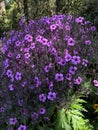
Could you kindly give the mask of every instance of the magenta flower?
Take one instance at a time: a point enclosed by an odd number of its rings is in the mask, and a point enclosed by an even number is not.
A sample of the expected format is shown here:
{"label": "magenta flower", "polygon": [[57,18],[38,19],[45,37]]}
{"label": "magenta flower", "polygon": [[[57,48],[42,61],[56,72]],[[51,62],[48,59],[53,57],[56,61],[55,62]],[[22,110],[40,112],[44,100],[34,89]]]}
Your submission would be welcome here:
{"label": "magenta flower", "polygon": [[75,40],[74,42],[73,38],[69,38],[68,41],[68,45],[70,46],[74,46],[75,44]]}
{"label": "magenta flower", "polygon": [[15,125],[17,123],[17,119],[15,118],[10,118],[9,121],[10,126],[11,125]]}
{"label": "magenta flower", "polygon": [[79,75],[77,79],[75,79],[75,84],[80,85],[82,83],[82,79]]}
{"label": "magenta flower", "polygon": [[76,23],[82,23],[84,19],[83,17],[80,17],[76,18]]}
{"label": "magenta flower", "polygon": [[39,95],[39,99],[41,102],[45,102],[46,100],[46,98],[45,93],[44,95],[43,93]]}
{"label": "magenta flower", "polygon": [[20,125],[18,128],[18,130],[26,130],[26,126],[24,125]]}
{"label": "magenta flower", "polygon": [[48,44],[48,40],[46,38],[42,38],[42,45],[47,45]]}
{"label": "magenta flower", "polygon": [[68,30],[69,32],[70,28],[70,25],[66,25],[65,27],[67,31]]}
{"label": "magenta flower", "polygon": [[55,30],[57,26],[54,24],[52,25],[50,25],[50,29],[51,31]]}
{"label": "magenta flower", "polygon": [[25,56],[26,59],[30,58],[30,54],[28,53],[26,53]]}
{"label": "magenta flower", "polygon": [[42,40],[42,36],[41,35],[37,35],[36,37],[36,41],[41,42]]}
{"label": "magenta flower", "polygon": [[31,43],[30,49],[34,49],[35,47],[35,43]]}
{"label": "magenta flower", "polygon": [[59,81],[63,81],[64,79],[63,74],[61,73],[57,73],[55,76],[55,80],[59,82]]}
{"label": "magenta flower", "polygon": [[29,42],[32,42],[33,40],[32,36],[30,34],[26,34],[25,36],[25,40]]}
{"label": "magenta flower", "polygon": [[93,80],[94,86],[98,87],[98,80],[94,80],[94,82]]}
{"label": "magenta flower", "polygon": [[57,54],[57,52],[55,48],[52,48],[51,51],[52,54],[55,55]]}
{"label": "magenta flower", "polygon": [[91,41],[90,40],[86,40],[85,43],[86,45],[90,45],[91,43]]}

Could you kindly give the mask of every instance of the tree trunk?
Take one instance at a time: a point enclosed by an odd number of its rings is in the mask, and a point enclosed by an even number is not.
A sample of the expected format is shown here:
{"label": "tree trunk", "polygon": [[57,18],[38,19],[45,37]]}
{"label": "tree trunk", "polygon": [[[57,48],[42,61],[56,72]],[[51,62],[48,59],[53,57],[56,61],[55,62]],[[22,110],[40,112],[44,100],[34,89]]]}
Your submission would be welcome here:
{"label": "tree trunk", "polygon": [[29,17],[28,6],[28,0],[23,0],[24,9],[24,13],[27,23],[29,21]]}

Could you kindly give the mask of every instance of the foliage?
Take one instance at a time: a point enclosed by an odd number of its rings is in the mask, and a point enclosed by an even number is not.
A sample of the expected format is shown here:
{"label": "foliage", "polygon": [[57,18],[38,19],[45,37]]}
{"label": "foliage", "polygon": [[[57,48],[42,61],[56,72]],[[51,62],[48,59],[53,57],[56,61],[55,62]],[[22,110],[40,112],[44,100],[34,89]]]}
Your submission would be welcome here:
{"label": "foliage", "polygon": [[86,19],[91,21],[92,23],[96,25],[96,26],[98,30],[98,1],[94,0],[93,1],[89,0],[86,0],[83,5],[84,9],[82,10],[81,11],[81,15],[85,17]]}
{"label": "foliage", "polygon": [[6,10],[5,8],[3,12],[1,16],[0,14],[0,35],[4,35],[3,34],[4,31],[8,32],[12,29],[17,28],[18,24],[18,23],[20,19],[23,15],[22,11],[20,11],[18,6],[16,2],[15,1],[11,2],[11,3],[6,5]]}
{"label": "foliage", "polygon": [[86,110],[83,105],[84,102],[85,104],[85,100],[79,98],[75,98],[75,102],[74,100],[70,105],[69,108],[65,110],[64,108],[58,112],[56,120],[55,129],[56,130],[85,130],[83,129],[88,130],[92,130],[93,127],[91,126],[89,120],[87,119],[85,119],[84,115],[82,113],[83,111],[87,111]]}

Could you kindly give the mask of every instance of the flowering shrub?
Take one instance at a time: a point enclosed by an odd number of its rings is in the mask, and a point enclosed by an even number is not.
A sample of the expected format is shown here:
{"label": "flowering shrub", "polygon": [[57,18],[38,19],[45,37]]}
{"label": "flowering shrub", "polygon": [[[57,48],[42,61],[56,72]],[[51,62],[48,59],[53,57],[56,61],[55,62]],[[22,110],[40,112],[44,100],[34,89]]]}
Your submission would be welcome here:
{"label": "flowering shrub", "polygon": [[[55,15],[51,17],[45,17],[36,22],[31,20],[28,25],[24,24],[24,18],[20,22],[20,27],[18,31],[12,30],[9,37],[3,37],[2,54],[3,59],[2,64],[3,68],[2,69],[2,89],[0,94],[2,95],[2,99],[0,102],[0,111],[2,115],[10,111],[6,119],[7,123],[11,125],[18,125],[18,129],[26,130],[26,124],[32,123],[33,125],[39,122],[45,121],[49,121],[52,113],[53,113],[52,109],[54,110],[56,106],[62,105],[62,101],[66,102],[67,96],[68,98],[68,93],[69,89],[74,89],[74,87],[81,87],[83,80],[83,76],[84,70],[87,66],[94,52],[94,47],[95,45],[93,40],[96,35],[96,30],[95,26],[91,26],[90,21],[85,21],[83,17],[74,18],[72,15]],[[19,124],[19,120],[20,120],[19,116],[21,116],[21,124]],[[27,119],[24,123],[23,116]],[[17,111],[17,113],[14,112]]]}

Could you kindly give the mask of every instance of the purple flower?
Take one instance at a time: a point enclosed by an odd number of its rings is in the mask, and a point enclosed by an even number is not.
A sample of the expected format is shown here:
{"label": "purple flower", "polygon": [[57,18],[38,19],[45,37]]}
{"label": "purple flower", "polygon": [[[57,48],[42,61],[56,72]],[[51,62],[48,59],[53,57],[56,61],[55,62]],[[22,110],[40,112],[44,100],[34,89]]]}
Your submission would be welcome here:
{"label": "purple flower", "polygon": [[36,83],[40,80],[39,79],[36,75],[34,78],[34,82]]}
{"label": "purple flower", "polygon": [[68,41],[68,45],[70,46],[74,46],[75,44],[75,40],[74,42],[73,38],[69,38]]}
{"label": "purple flower", "polygon": [[69,73],[67,74],[66,75],[66,79],[70,81],[72,79],[72,75]]}
{"label": "purple flower", "polygon": [[73,51],[74,55],[77,55],[78,53],[79,52],[75,50]]}
{"label": "purple flower", "polygon": [[17,123],[17,119],[15,118],[10,118],[9,121],[10,126],[11,125],[15,125]]}
{"label": "purple flower", "polygon": [[76,23],[82,23],[84,19],[83,17],[80,17],[76,18]]}
{"label": "purple flower", "polygon": [[95,26],[91,26],[91,30],[94,31],[96,31],[96,27]]}
{"label": "purple flower", "polygon": [[16,41],[15,44],[17,47],[20,45],[20,41]]}
{"label": "purple flower", "polygon": [[65,66],[66,62],[65,59],[61,58],[58,58],[58,64],[62,65],[60,66]]}
{"label": "purple flower", "polygon": [[18,128],[18,130],[26,130],[26,126],[24,125],[20,125]]}
{"label": "purple flower", "polygon": [[21,106],[23,105],[23,100],[18,99],[20,100],[18,100],[18,105]]}
{"label": "purple flower", "polygon": [[46,113],[46,109],[44,108],[40,108],[39,113],[42,115]]}
{"label": "purple flower", "polygon": [[80,63],[81,62],[80,57],[81,56],[73,56],[71,61],[72,61],[73,64],[76,65]]}
{"label": "purple flower", "polygon": [[8,77],[12,77],[12,71],[11,70],[7,70],[6,74]]}
{"label": "purple flower", "polygon": [[7,50],[8,50],[7,45],[3,44],[1,49],[4,54]]}
{"label": "purple flower", "polygon": [[80,85],[82,83],[82,79],[79,75],[77,79],[75,79],[75,84]]}
{"label": "purple flower", "polygon": [[55,76],[55,80],[58,81],[63,81],[64,79],[63,74],[61,73],[57,73]]}
{"label": "purple flower", "polygon": [[39,88],[37,87],[41,86],[41,81],[37,81],[35,87]]}
{"label": "purple flower", "polygon": [[52,91],[53,89],[54,84],[53,83],[51,80],[49,83],[49,90]]}
{"label": "purple flower", "polygon": [[77,67],[73,66],[72,65],[69,69],[69,73],[73,75],[74,75],[77,69]]}
{"label": "purple flower", "polygon": [[8,57],[12,57],[13,56],[11,52],[9,52],[8,55]]}
{"label": "purple flower", "polygon": [[39,100],[43,102],[47,101],[46,100],[46,98],[45,93],[44,95],[43,93],[39,95]]}
{"label": "purple flower", "polygon": [[64,40],[69,41],[67,40],[71,37],[68,35],[66,35],[64,39]]}
{"label": "purple flower", "polygon": [[86,45],[90,45],[91,43],[91,41],[90,40],[86,40],[85,43]]}
{"label": "purple flower", "polygon": [[33,39],[31,35],[30,34],[26,34],[25,36],[25,40],[29,42],[32,42]]}
{"label": "purple flower", "polygon": [[32,119],[36,120],[38,117],[39,116],[38,113],[34,112],[35,113],[31,114]]}
{"label": "purple flower", "polygon": [[11,39],[8,39],[7,44],[7,45],[11,44]]}
{"label": "purple flower", "polygon": [[5,111],[5,107],[1,107],[0,110],[1,114],[2,113]]}
{"label": "purple flower", "polygon": [[82,65],[86,67],[87,67],[88,61],[89,60],[83,59],[82,61]]}
{"label": "purple flower", "polygon": [[14,85],[12,84],[9,85],[9,90],[12,91],[14,90]]}
{"label": "purple flower", "polygon": [[73,17],[72,15],[68,15],[67,20],[71,21]]}
{"label": "purple flower", "polygon": [[54,92],[48,92],[48,94],[47,98],[52,101],[56,99],[56,93]]}
{"label": "purple flower", "polygon": [[16,72],[15,79],[17,80],[21,80],[22,76],[20,72]]}
{"label": "purple flower", "polygon": [[9,65],[9,59],[7,59],[4,61],[4,65],[6,69]]}
{"label": "purple flower", "polygon": [[21,54],[17,54],[16,59],[19,59],[21,56]]}
{"label": "purple flower", "polygon": [[71,55],[67,53],[65,56],[65,58],[66,62],[70,61],[72,57]]}
{"label": "purple flower", "polygon": [[24,48],[24,52],[25,52],[29,53],[30,49],[31,48]]}
{"label": "purple flower", "polygon": [[44,69],[47,74],[49,71],[49,66],[46,65]]}
{"label": "purple flower", "polygon": [[34,68],[36,66],[33,64],[32,63],[31,68]]}

